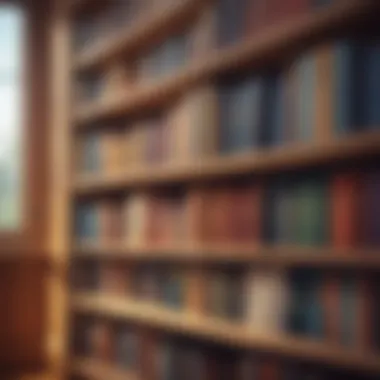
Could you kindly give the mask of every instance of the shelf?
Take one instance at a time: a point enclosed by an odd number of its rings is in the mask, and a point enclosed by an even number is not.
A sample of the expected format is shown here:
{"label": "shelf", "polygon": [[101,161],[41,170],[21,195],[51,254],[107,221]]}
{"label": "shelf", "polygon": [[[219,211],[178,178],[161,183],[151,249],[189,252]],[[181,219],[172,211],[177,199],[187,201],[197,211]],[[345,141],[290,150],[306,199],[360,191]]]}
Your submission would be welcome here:
{"label": "shelf", "polygon": [[180,263],[192,263],[196,262],[207,263],[248,263],[262,265],[274,265],[289,267],[299,266],[318,267],[331,267],[380,270],[380,250],[371,250],[360,248],[354,249],[343,249],[290,246],[265,246],[233,244],[195,244],[172,246],[147,246],[125,247],[114,245],[102,245],[98,243],[89,243],[75,246],[73,258],[109,260],[115,260],[160,261],[174,261]]}
{"label": "shelf", "polygon": [[255,152],[227,157],[213,158],[195,161],[186,165],[163,164],[147,168],[135,169],[119,175],[107,176],[99,174],[91,174],[79,176],[73,186],[73,191],[80,195],[85,195],[109,192],[122,191],[133,188],[175,184],[197,181],[202,182],[220,178],[252,174],[267,174],[271,172],[299,169],[321,165],[334,164],[340,161],[369,157],[380,153],[380,131],[373,131],[332,140],[323,144],[299,144],[270,149],[262,149]]}
{"label": "shelf", "polygon": [[[249,64],[251,69],[267,65],[268,61],[278,60],[280,56],[287,54],[298,47],[326,34],[337,28],[352,24],[361,18],[372,14],[378,10],[379,2],[372,0],[349,0],[338,2],[316,12],[312,12],[269,28],[253,38],[249,38],[236,45],[218,52],[213,53],[201,63],[194,63],[184,70],[157,84],[146,87],[127,95],[94,103],[80,107],[75,115],[76,124],[81,128],[91,127],[91,124],[100,119],[115,117],[144,110],[161,106],[200,82],[221,73],[231,70],[237,70]],[[150,34],[144,31],[146,27],[144,22],[134,33],[128,32],[128,42],[110,44],[108,48],[102,47],[77,62],[76,67],[82,67],[94,64],[124,50],[126,46],[135,46],[141,44],[142,39],[141,35]],[[165,15],[169,20],[174,16]]]}
{"label": "shelf", "polygon": [[130,380],[138,380],[139,378],[136,374],[130,373],[132,372],[116,369],[111,365],[104,364],[94,359],[78,358],[70,363],[70,372],[78,376],[82,376],[90,380]]}
{"label": "shelf", "polygon": [[126,28],[114,38],[105,39],[89,48],[78,56],[74,61],[73,70],[85,70],[94,68],[110,62],[119,56],[124,56],[138,49],[140,50],[153,45],[168,36],[172,34],[180,27],[188,22],[205,3],[201,0],[181,0],[171,5],[167,2],[164,6],[160,5],[147,12],[142,17],[138,17],[136,22]]}
{"label": "shelf", "polygon": [[202,317],[194,314],[171,311],[161,307],[127,300],[123,298],[88,294],[81,294],[73,297],[72,306],[76,312],[96,314],[118,319],[126,319],[149,326],[208,340],[237,348],[254,349],[277,354],[334,366],[380,373],[380,356],[371,353],[354,351],[341,348],[334,345],[278,335],[272,336],[250,330],[246,326],[238,325],[212,318]]}

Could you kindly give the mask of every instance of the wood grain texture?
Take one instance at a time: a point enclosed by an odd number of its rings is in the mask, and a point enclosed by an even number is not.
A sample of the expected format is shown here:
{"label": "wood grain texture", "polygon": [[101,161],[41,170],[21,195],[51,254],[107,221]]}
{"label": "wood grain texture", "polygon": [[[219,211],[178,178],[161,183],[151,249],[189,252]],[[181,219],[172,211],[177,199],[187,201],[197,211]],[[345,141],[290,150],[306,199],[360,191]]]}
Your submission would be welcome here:
{"label": "wood grain texture", "polygon": [[95,175],[89,175],[77,178],[73,185],[73,189],[76,193],[81,195],[115,191],[141,187],[151,187],[181,183],[210,181],[215,179],[241,175],[270,173],[283,171],[289,169],[296,169],[336,163],[340,161],[355,159],[380,154],[380,133],[376,131],[367,133],[357,134],[343,138],[332,139],[322,145],[316,144],[297,144],[271,149],[263,149],[250,153],[229,156],[195,160],[191,163],[182,165],[169,164],[163,165],[159,168],[145,168],[127,171],[118,175],[107,176]]}
{"label": "wood grain texture", "polygon": [[213,318],[200,317],[189,313],[174,312],[161,307],[127,300],[123,298],[114,298],[88,294],[80,294],[73,297],[72,308],[77,312],[101,315],[117,319],[128,320],[160,329],[208,340],[232,347],[246,348],[278,354],[288,357],[294,357],[323,364],[370,372],[380,373],[380,358],[374,354],[344,349],[335,345],[294,338],[283,335],[270,336],[259,332],[253,332],[243,325],[229,323]]}
{"label": "wood grain texture", "polygon": [[[131,95],[127,94],[116,99],[107,99],[80,107],[75,111],[75,120],[78,128],[90,127],[92,123],[101,119],[145,111],[148,108],[157,108],[166,104],[178,95],[183,93],[193,86],[211,77],[224,72],[241,69],[249,64],[250,69],[265,67],[270,63],[277,62],[281,57],[313,40],[318,36],[319,38],[338,28],[356,22],[361,18],[378,10],[379,2],[372,0],[349,0],[338,2],[317,12],[312,12],[269,28],[256,36],[245,40],[238,44],[224,50],[210,54],[209,58],[189,66],[179,73],[172,76],[155,85],[145,86]],[[150,26],[142,25],[141,30]],[[140,43],[140,39],[136,37],[136,43]]]}
{"label": "wood grain texture", "polygon": [[370,250],[363,248],[356,248],[338,249],[330,247],[274,246],[242,244],[203,244],[199,243],[165,246],[137,246],[125,247],[121,245],[105,245],[88,243],[74,247],[74,257],[81,259],[95,258],[107,261],[123,260],[144,261],[172,261],[182,263],[250,263],[256,265],[264,265],[294,267],[298,266],[317,267],[333,267],[363,269],[380,269],[380,252],[376,250]]}
{"label": "wood grain texture", "polygon": [[75,375],[84,377],[90,380],[138,380],[139,378],[136,374],[126,371],[117,369],[112,366],[104,364],[95,360],[79,358],[75,358],[70,366],[70,372]]}

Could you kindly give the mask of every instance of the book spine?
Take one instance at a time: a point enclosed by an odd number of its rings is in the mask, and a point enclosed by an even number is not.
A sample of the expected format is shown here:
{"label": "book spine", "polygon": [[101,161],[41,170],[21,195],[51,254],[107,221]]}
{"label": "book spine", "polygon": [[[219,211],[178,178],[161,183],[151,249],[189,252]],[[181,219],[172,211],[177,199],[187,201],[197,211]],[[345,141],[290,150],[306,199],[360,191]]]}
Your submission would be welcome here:
{"label": "book spine", "polygon": [[331,185],[331,231],[332,243],[335,247],[343,249],[351,248],[357,245],[359,238],[359,185],[359,179],[357,175],[353,173],[338,173],[332,178]]}

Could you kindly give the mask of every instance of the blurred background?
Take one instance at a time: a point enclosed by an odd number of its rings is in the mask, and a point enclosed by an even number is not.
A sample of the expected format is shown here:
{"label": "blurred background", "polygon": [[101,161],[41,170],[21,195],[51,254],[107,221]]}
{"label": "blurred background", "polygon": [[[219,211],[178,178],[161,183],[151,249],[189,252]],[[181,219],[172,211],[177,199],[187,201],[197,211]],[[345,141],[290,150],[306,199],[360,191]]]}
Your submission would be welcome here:
{"label": "blurred background", "polygon": [[380,2],[373,0],[0,0],[0,308],[0,380],[54,380],[293,380],[380,379],[380,86]]}

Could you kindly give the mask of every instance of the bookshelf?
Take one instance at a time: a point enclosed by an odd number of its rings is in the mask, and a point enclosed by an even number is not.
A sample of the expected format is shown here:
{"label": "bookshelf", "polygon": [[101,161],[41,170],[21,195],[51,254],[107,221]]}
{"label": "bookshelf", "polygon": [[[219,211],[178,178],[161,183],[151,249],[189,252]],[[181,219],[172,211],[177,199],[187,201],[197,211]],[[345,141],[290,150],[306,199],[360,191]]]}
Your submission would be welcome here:
{"label": "bookshelf", "polygon": [[235,347],[251,348],[277,352],[287,356],[321,361],[326,364],[335,364],[341,366],[348,366],[352,369],[364,369],[378,373],[379,369],[379,363],[378,356],[374,356],[347,351],[328,345],[285,337],[271,336],[250,333],[246,328],[214,319],[201,318],[196,315],[187,314],[170,311],[160,307],[131,301],[126,301],[117,298],[86,295],[79,295],[73,298],[73,306],[75,310],[107,315],[113,318],[131,319],[137,322],[160,328],[185,334],[190,334]]}
{"label": "bookshelf", "polygon": [[[380,245],[372,235],[378,231],[378,224],[369,220],[378,208],[373,190],[368,190],[376,172],[380,155],[380,117],[371,108],[371,122],[354,121],[346,130],[335,131],[341,120],[334,113],[335,108],[345,115],[340,102],[344,95],[334,93],[338,76],[332,68],[335,42],[357,33],[375,33],[374,15],[380,10],[378,1],[363,0],[333,1],[327,5],[296,10],[281,20],[280,12],[254,33],[245,30],[231,43],[218,47],[222,25],[220,12],[222,0],[170,0],[165,1],[145,0],[132,19],[109,36],[81,36],[83,46],[72,54],[68,66],[75,90],[77,83],[82,98],[73,102],[69,122],[71,165],[68,208],[72,210],[69,267],[99,268],[85,276],[87,290],[68,286],[70,330],[68,373],[87,379],[121,379],[166,380],[170,376],[158,364],[159,358],[174,362],[170,349],[186,354],[186,344],[196,347],[198,369],[215,359],[214,354],[234,352],[238,358],[232,379],[243,380],[240,360],[248,355],[254,358],[269,357],[278,371],[287,373],[289,367],[307,366],[313,373],[323,368],[328,374],[322,379],[344,378],[351,371],[371,380],[380,374],[380,338],[375,330],[375,300],[379,287],[376,276],[380,270]],[[296,135],[292,141],[258,142],[249,147],[226,152],[218,145],[224,122],[222,111],[223,79],[246,82],[251,74],[284,77],[297,102],[292,120],[285,111],[275,110],[274,95],[263,100],[257,114],[280,112],[284,121],[278,122]],[[205,108],[193,109],[186,99],[194,93],[213,107],[210,91],[215,94],[218,118],[180,120],[181,112],[205,113]],[[215,128],[213,147],[205,153],[187,145],[199,143],[189,131],[197,128],[197,122],[203,128]],[[299,69],[313,54],[319,65],[313,75],[320,81],[307,91],[297,82],[310,68]],[[91,1],[71,2],[69,17],[78,23]],[[324,107],[323,118],[309,108],[300,116],[309,94],[315,92],[314,107]],[[245,213],[239,199],[248,194],[256,203],[246,203],[255,213]],[[257,307],[260,286],[265,301],[261,315],[251,309]],[[315,128],[306,139],[298,129],[303,122]],[[349,312],[340,310],[343,297],[347,297],[345,308],[356,306],[351,312],[356,320],[346,320]],[[129,331],[121,344],[113,330],[121,327]],[[197,52],[195,40],[199,44],[199,32],[209,44]],[[139,160],[129,155],[138,144],[143,145]],[[88,325],[76,331],[77,318],[88,319]],[[359,191],[361,202],[369,202],[364,213],[358,213]],[[206,375],[192,377],[204,380],[220,379],[207,371]],[[263,91],[275,91],[273,82],[265,82]],[[155,134],[164,123],[176,128]],[[281,217],[294,211],[295,217],[289,217],[289,228]],[[273,128],[274,120],[266,115],[266,129]],[[297,318],[302,319],[301,331],[292,325]],[[261,320],[254,329],[248,322],[249,318]],[[116,1],[100,5],[106,9],[118,5]],[[120,286],[118,295],[104,289]],[[181,131],[185,137],[172,136],[174,129]],[[240,85],[241,104],[247,95]],[[378,89],[366,82],[373,96]],[[280,322],[270,317],[273,313],[284,318]],[[132,133],[137,130],[143,131],[138,140]],[[195,91],[206,86],[208,90],[200,95]],[[314,317],[307,316],[305,309],[313,309]],[[228,300],[215,301],[223,292]],[[121,354],[129,364],[124,370]],[[192,151],[184,159],[181,150]],[[146,363],[152,363],[153,369],[147,372]],[[172,349],[162,348],[168,340]],[[278,302],[280,309],[268,308]]]}

